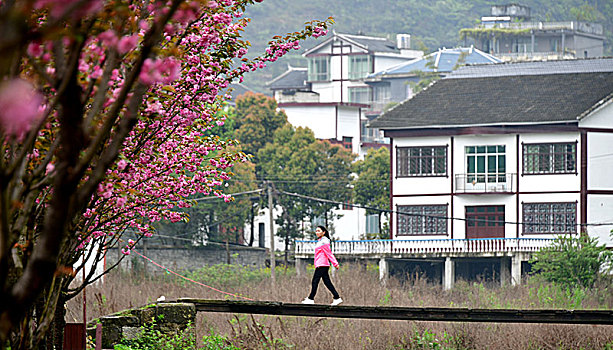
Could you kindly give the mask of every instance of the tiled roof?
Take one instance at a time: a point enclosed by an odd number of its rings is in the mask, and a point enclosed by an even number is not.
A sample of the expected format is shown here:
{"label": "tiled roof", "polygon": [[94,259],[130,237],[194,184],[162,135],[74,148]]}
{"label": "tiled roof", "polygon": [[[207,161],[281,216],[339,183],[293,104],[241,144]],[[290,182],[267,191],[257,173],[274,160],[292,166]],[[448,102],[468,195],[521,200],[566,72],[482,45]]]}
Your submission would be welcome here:
{"label": "tiled roof", "polygon": [[370,77],[381,75],[385,75],[408,74],[416,71],[427,72],[451,72],[458,62],[462,54],[465,54],[462,64],[475,64],[498,63],[502,61],[496,57],[474,48],[467,48],[442,49],[418,59],[413,60],[409,62],[403,63],[379,72],[373,73]]}
{"label": "tiled roof", "polygon": [[267,83],[268,87],[273,90],[286,89],[303,89],[308,87],[307,80],[307,68],[303,68],[289,67],[289,69],[285,72],[273,80]]}
{"label": "tiled roof", "polygon": [[231,93],[231,98],[229,102],[232,104],[234,104],[237,97],[242,95],[248,92],[250,92],[254,93],[254,91],[248,87],[241,83],[231,83],[229,87],[230,88],[232,89]]}
{"label": "tiled roof", "polygon": [[[550,70],[548,74],[523,74],[521,67],[512,70],[511,63],[501,65],[489,65],[487,70],[484,66],[480,74],[476,74],[470,77],[458,77],[441,79],[425,90],[387,112],[369,124],[380,129],[410,129],[432,127],[448,127],[515,124],[513,125],[565,122],[574,122],[587,111],[591,110],[594,105],[613,96],[613,64],[609,64],[608,70],[601,64],[598,72],[575,72],[569,67],[569,73]],[[498,71],[501,66],[506,73],[497,75],[489,71]],[[580,66],[586,62],[574,61]],[[540,67],[536,71],[543,71],[546,67]]]}
{"label": "tiled roof", "polygon": [[336,38],[340,39],[358,46],[371,53],[400,53],[400,50],[396,47],[395,43],[385,38],[360,35],[333,33],[328,39],[312,48],[305,51],[303,55],[307,56],[318,51],[319,49],[328,45]]}
{"label": "tiled roof", "polygon": [[465,78],[522,75],[564,74],[572,73],[609,72],[613,71],[613,58],[594,58],[590,59],[556,60],[540,62],[525,62],[498,64],[493,66],[484,66],[482,65],[461,67],[446,78]]}
{"label": "tiled roof", "polygon": [[338,34],[339,37],[355,42],[361,46],[365,47],[368,51],[373,52],[384,52],[399,53],[400,51],[394,43],[384,38],[372,37],[360,35]]}

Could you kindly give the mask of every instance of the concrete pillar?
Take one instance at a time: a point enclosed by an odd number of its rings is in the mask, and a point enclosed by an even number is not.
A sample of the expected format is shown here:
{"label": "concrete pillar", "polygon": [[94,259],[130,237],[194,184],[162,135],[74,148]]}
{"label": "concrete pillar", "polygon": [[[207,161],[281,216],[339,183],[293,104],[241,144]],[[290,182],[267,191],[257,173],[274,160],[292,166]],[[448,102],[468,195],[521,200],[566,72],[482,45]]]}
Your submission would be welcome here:
{"label": "concrete pillar", "polygon": [[506,257],[502,257],[500,261],[500,277],[501,287],[504,286],[508,285],[511,281],[511,263],[510,259]]}
{"label": "concrete pillar", "polygon": [[301,276],[306,275],[306,266],[307,264],[305,259],[296,258],[295,261],[295,265],[297,276]]}
{"label": "concrete pillar", "polygon": [[455,281],[455,262],[450,258],[452,257],[447,257],[445,260],[444,266],[443,285],[443,290],[450,290],[453,288]]}
{"label": "concrete pillar", "polygon": [[380,280],[384,283],[388,280],[389,276],[389,263],[386,259],[382,258],[379,261],[379,274]]}
{"label": "concrete pillar", "polygon": [[520,285],[521,283],[521,264],[522,260],[520,254],[516,254],[512,256],[511,261],[511,281],[512,285]]}

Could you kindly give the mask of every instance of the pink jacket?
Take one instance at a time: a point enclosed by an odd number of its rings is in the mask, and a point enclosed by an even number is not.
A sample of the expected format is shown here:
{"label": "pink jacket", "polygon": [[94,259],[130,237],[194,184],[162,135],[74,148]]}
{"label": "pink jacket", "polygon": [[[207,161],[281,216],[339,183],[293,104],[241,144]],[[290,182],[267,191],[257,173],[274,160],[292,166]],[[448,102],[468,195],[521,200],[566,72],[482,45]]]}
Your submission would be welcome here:
{"label": "pink jacket", "polygon": [[320,238],[317,243],[315,247],[315,259],[314,263],[315,267],[330,266],[330,261],[334,267],[338,268],[339,265],[336,258],[332,253],[331,248],[330,241],[326,236]]}

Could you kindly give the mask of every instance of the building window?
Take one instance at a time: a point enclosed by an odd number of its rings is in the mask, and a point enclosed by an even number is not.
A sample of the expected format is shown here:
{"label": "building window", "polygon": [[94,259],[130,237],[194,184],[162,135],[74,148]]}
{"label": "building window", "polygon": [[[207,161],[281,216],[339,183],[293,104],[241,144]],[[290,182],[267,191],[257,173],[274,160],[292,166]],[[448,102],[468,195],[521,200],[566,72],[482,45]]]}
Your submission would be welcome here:
{"label": "building window", "polygon": [[492,146],[468,146],[465,148],[466,158],[466,175],[467,183],[506,183],[506,158],[504,145],[494,145]]}
{"label": "building window", "polygon": [[447,234],[447,205],[413,205],[409,206],[397,206],[398,215],[397,216],[397,235],[434,235]]}
{"label": "building window", "polygon": [[524,174],[562,174],[577,173],[576,156],[577,142],[571,143],[558,143],[536,144],[523,144],[523,170]]}
{"label": "building window", "polygon": [[365,78],[371,71],[371,61],[369,55],[354,55],[349,57],[349,79],[353,80]]}
{"label": "building window", "polygon": [[342,138],[342,143],[343,147],[347,149],[352,150],[352,137],[344,136]]}
{"label": "building window", "polygon": [[349,90],[349,102],[352,103],[357,103],[368,104],[370,101],[370,88],[368,87],[350,87]]}
{"label": "building window", "polygon": [[550,234],[559,233],[577,233],[577,205],[574,201],[567,203],[523,203],[523,234],[544,233]]}
{"label": "building window", "polygon": [[427,147],[397,147],[397,177],[409,177],[432,176],[447,176],[447,146],[429,146]]}
{"label": "building window", "polygon": [[515,53],[526,53],[531,52],[531,39],[529,38],[519,37],[514,40],[513,41],[513,47],[512,52]]}
{"label": "building window", "polygon": [[379,232],[379,218],[380,218],[378,214],[374,214],[372,215],[367,215],[366,218],[366,224],[365,233],[370,234],[378,234]]}
{"label": "building window", "polygon": [[330,81],[329,60],[329,56],[316,56],[309,58],[308,64],[308,81]]}

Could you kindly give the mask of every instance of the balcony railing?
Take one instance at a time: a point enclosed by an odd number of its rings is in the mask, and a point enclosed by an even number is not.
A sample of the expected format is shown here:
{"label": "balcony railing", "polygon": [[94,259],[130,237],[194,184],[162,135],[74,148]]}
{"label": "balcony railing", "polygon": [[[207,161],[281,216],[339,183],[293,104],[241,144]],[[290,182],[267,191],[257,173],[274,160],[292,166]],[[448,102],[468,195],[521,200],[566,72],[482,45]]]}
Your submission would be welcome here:
{"label": "balcony railing", "polygon": [[481,26],[485,28],[497,27],[500,28],[525,29],[546,30],[559,30],[563,29],[570,30],[574,30],[585,33],[599,35],[603,35],[604,32],[602,24],[586,22],[568,21],[566,22],[491,22],[484,22]]}
{"label": "balcony railing", "polygon": [[[332,251],[337,255],[350,255],[354,256],[388,254],[422,254],[465,253],[493,253],[516,252],[534,252],[550,245],[555,240],[548,238],[487,238],[485,239],[434,239],[412,240],[366,240],[336,241],[332,242]],[[298,255],[309,255],[314,253],[316,241],[296,240],[295,252]]]}
{"label": "balcony railing", "polygon": [[487,174],[455,174],[455,191],[458,193],[508,193],[514,191],[513,185],[517,174],[513,173],[489,173]]}

